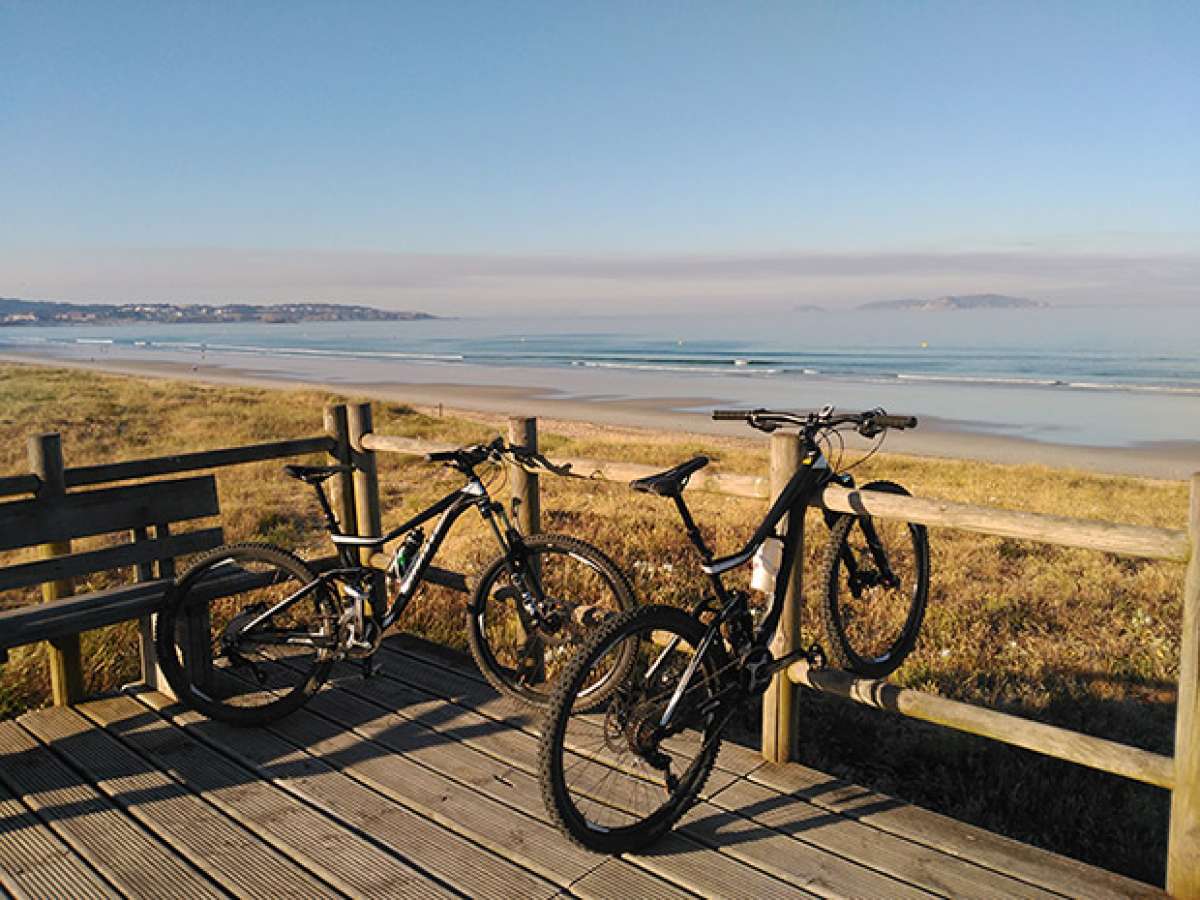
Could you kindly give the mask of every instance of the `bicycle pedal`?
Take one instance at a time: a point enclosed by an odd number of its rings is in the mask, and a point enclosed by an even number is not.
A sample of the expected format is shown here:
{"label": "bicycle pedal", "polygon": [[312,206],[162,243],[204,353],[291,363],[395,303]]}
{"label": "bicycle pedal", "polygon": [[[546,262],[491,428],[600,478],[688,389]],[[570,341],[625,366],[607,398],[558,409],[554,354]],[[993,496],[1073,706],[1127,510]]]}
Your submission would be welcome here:
{"label": "bicycle pedal", "polygon": [[363,680],[367,680],[381,674],[384,670],[383,665],[371,658],[365,658],[360,661]]}

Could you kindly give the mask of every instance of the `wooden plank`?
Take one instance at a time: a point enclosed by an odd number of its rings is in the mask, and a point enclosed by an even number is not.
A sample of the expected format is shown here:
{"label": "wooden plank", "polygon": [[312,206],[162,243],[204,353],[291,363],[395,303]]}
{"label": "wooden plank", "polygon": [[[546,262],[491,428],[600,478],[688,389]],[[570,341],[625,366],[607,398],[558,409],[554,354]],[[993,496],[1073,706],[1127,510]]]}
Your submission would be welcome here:
{"label": "wooden plank", "polygon": [[79,858],[0,783],[0,891],[21,899],[57,896],[71,897],[75,900],[95,900],[118,897],[117,892]]}
{"label": "wooden plank", "polygon": [[770,875],[822,897],[886,897],[890,900],[933,897],[931,893],[829,852],[813,844],[796,841],[783,834],[735,813],[702,802],[696,804],[685,813],[676,829],[697,840]]}
{"label": "wooden plank", "polygon": [[45,743],[51,745],[107,797],[223,888],[241,897],[287,896],[297,898],[339,896],[333,889],[220,813],[73,709],[57,708],[22,717],[21,724]]}
{"label": "wooden plank", "polygon": [[[102,707],[98,704],[87,707],[109,731],[260,837],[341,891],[357,896],[437,897],[453,895],[419,869],[414,863],[384,848],[292,794],[272,784],[241,763],[198,740],[129,697],[119,697]],[[162,694],[147,693],[166,708],[182,712],[182,708]],[[251,736],[257,733],[247,728],[239,734]]]}
{"label": "wooden plank", "polygon": [[[503,728],[502,724],[467,710],[447,716],[446,704],[428,700],[421,707],[401,700],[405,686],[376,677],[360,685],[347,677],[339,690],[318,695],[309,705],[313,711],[387,748],[431,767],[458,767],[459,776],[479,794],[495,796],[543,820],[546,816],[536,774],[537,741],[532,735]],[[651,857],[629,857],[630,861],[704,896],[808,896],[812,895],[694,842],[690,836],[669,838],[682,848],[688,863],[665,859],[656,845]],[[493,764],[465,762],[461,751],[452,750],[454,740],[482,750],[492,758]],[[368,693],[378,698],[373,715],[347,702],[346,694],[365,699]],[[403,724],[404,720],[422,722],[437,730],[438,740],[432,740],[418,729]],[[402,780],[395,789],[406,791]],[[712,858],[698,859],[698,852]]]}
{"label": "wooden plank", "polygon": [[575,896],[591,900],[609,900],[613,898],[646,898],[650,900],[680,900],[697,896],[669,882],[637,868],[620,859],[608,859],[570,885],[568,896]]}
{"label": "wooden plank", "polygon": [[[675,830],[669,833],[656,844],[652,852],[636,857],[640,866],[685,888],[706,897],[741,898],[748,900],[783,898],[805,898],[818,896],[800,886],[786,882],[692,841]],[[833,891],[824,896],[834,896]]]}
{"label": "wooden plank", "polygon": [[927,693],[899,687],[882,680],[860,678],[836,669],[813,670],[805,660],[788,667],[788,676],[797,683],[824,694],[830,694],[864,705],[952,728],[1168,789],[1175,783],[1173,758],[1112,741]]}
{"label": "wooden plank", "polygon": [[160,580],[57,599],[52,603],[0,611],[0,647],[12,647],[71,635],[135,618],[153,612],[160,603],[170,582]]}
{"label": "wooden plank", "polygon": [[[493,846],[553,880],[563,884],[591,870],[597,857],[573,846],[549,824],[536,777],[466,743],[506,729],[466,710],[447,718],[446,704],[410,691],[400,683],[385,685],[377,676],[365,684],[383,689],[361,694],[353,690],[360,679],[344,674],[346,667],[334,679],[345,687],[319,693],[302,712],[276,725],[275,730],[298,746],[335,756],[347,774],[459,830],[486,846]],[[655,881],[637,870],[628,874],[630,882],[654,885]],[[533,765],[534,746],[526,741],[522,749],[527,767]],[[381,697],[382,703],[367,701],[366,694]],[[430,772],[445,777],[430,783]],[[427,770],[413,774],[405,765]],[[363,756],[362,762],[346,763],[355,756]],[[445,782],[462,787],[447,789]]]}
{"label": "wooden plank", "polygon": [[1200,898],[1200,472],[1192,477],[1189,514],[1191,559],[1186,573],[1182,599],[1183,608],[1174,757],[1176,784],[1171,800],[1171,813],[1168,844],[1167,889],[1176,897]]}
{"label": "wooden plank", "polygon": [[[783,766],[761,765],[762,760],[754,751],[725,741],[717,765],[732,765],[754,781],[759,781],[786,794],[798,789],[788,780],[800,777],[799,786],[810,789],[799,795],[825,810],[869,823],[877,831],[890,833],[944,853],[1067,895],[1079,894],[1066,887],[1072,883],[1084,884],[1096,897],[1123,896],[1160,896],[1153,887],[1005,838],[874,793],[795,764]],[[445,684],[444,694],[452,693],[465,703],[478,694],[458,680],[472,673],[459,655],[402,634],[388,639],[384,646],[404,648],[394,669],[404,679],[417,674],[422,685]],[[348,680],[344,688],[358,696],[371,695],[400,714],[423,712],[407,694],[381,686],[386,679],[377,678],[362,684]],[[725,781],[720,790],[704,792],[712,803],[756,820],[760,817],[755,809],[722,802],[722,797],[735,798],[739,781]],[[483,733],[483,724],[471,727],[470,720],[464,720],[464,740],[477,741],[471,732]],[[520,751],[513,748],[509,734],[501,758],[514,758]],[[980,886],[1005,884],[994,875],[979,877]],[[456,675],[450,682],[437,673],[440,667]],[[429,705],[431,720],[440,725],[436,705]],[[913,848],[913,860],[922,860],[919,848]],[[527,720],[510,718],[509,723],[523,725]],[[504,701],[496,700],[496,709],[503,709]],[[441,727],[449,737],[454,729]],[[479,697],[489,693],[482,685]],[[1015,887],[1007,893],[1021,894]],[[939,877],[949,877],[943,868]]]}
{"label": "wooden plank", "polygon": [[153,838],[75,772],[71,770],[14,721],[0,722],[0,779],[28,805],[69,846],[124,894],[142,897],[224,897],[224,893]]}
{"label": "wooden plank", "polygon": [[219,511],[215,479],[210,475],[191,478],[96,490],[52,498],[20,501],[0,505],[0,550],[9,550],[33,545],[132,529],[142,525],[180,521],[216,515]]}
{"label": "wooden plank", "polygon": [[41,479],[32,474],[21,474],[23,475],[0,476],[0,497],[13,496],[23,494],[32,494],[37,493],[41,485]]}
{"label": "wooden plank", "polygon": [[998,897],[1020,897],[1039,898],[1057,895],[970,862],[870,827],[860,822],[749,780],[738,780],[712,798],[713,805],[744,815],[755,823],[788,836],[792,840],[813,845],[873,869],[889,877],[941,896],[987,900]]}
{"label": "wooden plank", "polygon": [[[756,846],[748,848],[747,828],[723,821],[722,826],[714,829],[685,825],[682,834],[730,857],[749,864],[755,869],[768,869],[771,877],[782,877],[818,895],[829,895],[820,885],[822,878],[838,871],[851,888],[871,886],[873,890],[862,895],[896,896],[925,896],[920,892],[912,892],[904,885],[891,885],[884,879],[851,863],[846,863],[823,851],[798,845],[783,869],[770,858],[780,850],[772,836],[760,828],[753,836]],[[533,801],[536,815],[542,815],[536,760],[537,743],[532,735],[509,733],[505,749],[497,759],[506,763],[499,780],[516,788],[515,794]],[[421,751],[417,748],[398,743],[395,735],[403,733],[402,726],[393,723],[397,716],[385,712],[386,704],[393,704],[397,698],[384,696],[379,707],[376,739],[392,749],[411,755]],[[344,721],[362,721],[368,714],[354,709],[341,695],[314,698],[314,708],[322,714]],[[693,872],[687,876],[692,887],[710,895],[724,886],[726,882],[714,879],[710,870],[703,880]],[[706,823],[729,815],[701,802],[697,807]],[[464,728],[474,746],[482,746],[489,736],[482,726],[473,732]],[[743,871],[746,891],[755,890],[761,875]],[[412,705],[395,703],[394,707],[409,715],[414,711]],[[671,866],[661,869],[673,878],[680,877],[680,871]],[[732,779],[718,774],[711,784],[729,784]],[[454,730],[439,722],[439,732],[450,738]],[[431,757],[442,757],[448,752],[436,744]],[[352,681],[346,681],[343,691],[359,693]],[[409,675],[413,668],[406,666],[402,674]],[[489,786],[480,784],[479,791],[489,791]],[[520,748],[512,747],[514,737],[518,739]],[[422,743],[419,737],[413,737],[412,743]],[[355,731],[365,734],[360,724]],[[432,708],[427,715],[436,714]],[[768,896],[773,888],[764,891]]]}
{"label": "wooden plank", "polygon": [[[312,700],[312,706],[276,724],[271,730],[297,748],[322,761],[332,761],[344,774],[440,824],[562,886],[592,870],[598,857],[574,846],[540,818],[531,817],[493,798],[490,783],[503,785],[508,767],[482,754],[442,738],[437,733],[342,692],[327,691]],[[455,758],[452,765],[469,774],[465,782],[444,775],[448,755]],[[439,760],[436,768],[426,765],[433,756]],[[385,738],[374,742],[369,736]]]}
{"label": "wooden plank", "polygon": [[1117,898],[1164,897],[1159,889],[1080,862],[970,825],[795,763],[780,766],[766,765],[751,775],[750,780],[909,841],[971,862],[1065,896],[1113,900]]}
{"label": "wooden plank", "polygon": [[218,527],[183,533],[162,538],[126,543],[91,551],[80,552],[27,563],[9,566],[0,570],[0,590],[9,590],[66,578],[72,578],[104,571],[154,562],[162,559],[211,549],[223,544],[223,530]]}
{"label": "wooden plank", "polygon": [[[520,711],[510,702],[496,693],[465,655],[405,634],[394,634],[383,643],[381,659],[395,655],[397,676],[409,683],[418,685],[430,695],[442,697],[467,705],[472,709],[535,736],[539,733],[537,716]],[[727,740],[723,744],[715,768],[734,776],[743,776],[765,763],[760,752]],[[710,790],[716,782],[710,778]]]}
{"label": "wooden plank", "polygon": [[271,442],[130,461],[68,468],[66,472],[66,487],[75,487],[214,468],[260,461],[331,452],[335,441],[326,436],[313,437]]}
{"label": "wooden plank", "polygon": [[824,490],[820,505],[827,510],[896,519],[981,533],[1146,558],[1174,561],[1186,561],[1188,557],[1187,533],[1182,530],[1130,525],[1024,512],[870,491],[849,490],[836,485],[831,485]]}
{"label": "wooden plank", "polygon": [[[397,853],[418,863],[424,870],[474,897],[551,897],[558,889],[498,855],[488,852],[438,824],[427,815],[395,803],[338,770],[374,757],[384,767],[402,770],[413,794],[453,792],[453,786],[444,780],[434,785],[423,784],[422,769],[354,739],[336,741],[345,731],[320,728],[310,736],[304,734],[305,724],[321,721],[298,712],[300,723],[289,726],[301,731],[298,744],[266,731],[231,728],[175,707],[167,711],[174,721],[212,746],[250,766],[264,778],[359,829]],[[517,853],[523,842],[519,828],[502,818],[492,823],[491,836],[502,835],[513,844],[510,852]],[[472,793],[462,791],[441,801],[450,806],[472,805]],[[141,698],[151,706],[163,705],[164,697],[148,693]],[[303,749],[312,744],[326,745],[325,751]]]}

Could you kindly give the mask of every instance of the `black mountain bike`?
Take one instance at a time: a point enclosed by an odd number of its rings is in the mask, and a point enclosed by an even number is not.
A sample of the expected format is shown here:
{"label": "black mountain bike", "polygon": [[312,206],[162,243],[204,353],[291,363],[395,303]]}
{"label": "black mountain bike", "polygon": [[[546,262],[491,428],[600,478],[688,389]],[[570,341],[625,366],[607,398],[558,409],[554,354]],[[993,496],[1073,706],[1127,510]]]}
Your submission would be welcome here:
{"label": "black mountain bike", "polygon": [[[543,795],[550,814],[570,839],[591,850],[620,853],[645,847],[669,830],[695,799],[712,769],[724,728],[731,716],[765,691],[775,673],[803,657],[816,667],[826,663],[818,645],[775,659],[768,646],[780,619],[790,572],[797,561],[797,540],[785,541],[770,607],[756,626],[745,592],[725,588],[721,575],[750,561],[764,542],[773,537],[787,512],[803,507],[829,483],[853,484],[832,470],[821,444],[839,428],[851,427],[868,438],[917,425],[915,418],[887,415],[882,410],[838,415],[828,406],[818,413],[802,414],[768,411],[714,411],[714,419],[741,420],[768,433],[788,424],[798,426],[803,462],[742,551],[714,559],[681,496],[689,477],[709,462],[704,456],[632,483],[635,489],[672,498],[714,590],[688,610],[662,605],[645,606],[613,618],[591,637],[563,672],[547,711],[540,747],[540,772]],[[827,602],[836,595],[835,632],[859,660],[894,668],[913,645],[928,591],[928,549],[924,528],[910,524],[888,533],[868,515],[833,518],[833,543],[825,578],[838,589],[827,591]],[[618,669],[621,681],[600,711],[584,701],[588,685]],[[901,611],[874,617],[871,600],[901,599]],[[869,634],[882,643],[876,652],[853,647]],[[879,620],[861,629],[852,624],[856,617]],[[890,623],[891,637],[881,637],[885,621]]]}
{"label": "black mountain bike", "polygon": [[[156,623],[156,642],[161,668],[178,698],[214,718],[241,725],[265,724],[298,708],[323,684],[336,660],[361,660],[365,677],[372,673],[372,659],[386,630],[397,620],[430,572],[430,564],[450,529],[462,514],[473,507],[490,526],[501,554],[485,567],[466,607],[469,645],[482,673],[498,690],[530,706],[545,706],[553,680],[588,634],[607,619],[634,606],[632,590],[620,568],[602,551],[576,538],[545,534],[523,536],[474,470],[480,465],[508,460],[563,473],[543,457],[496,441],[427,455],[464,475],[465,484],[391,531],[378,537],[351,536],[341,531],[321,482],[350,468],[345,466],[285,466],[285,473],[314,487],[337,555],[336,564],[320,572],[287,550],[265,544],[236,544],[215,549],[198,560],[177,581]],[[581,705],[595,705],[617,686],[619,669],[578,690]],[[384,570],[358,562],[358,552],[374,553],[403,536]],[[441,515],[427,539],[420,526]]]}

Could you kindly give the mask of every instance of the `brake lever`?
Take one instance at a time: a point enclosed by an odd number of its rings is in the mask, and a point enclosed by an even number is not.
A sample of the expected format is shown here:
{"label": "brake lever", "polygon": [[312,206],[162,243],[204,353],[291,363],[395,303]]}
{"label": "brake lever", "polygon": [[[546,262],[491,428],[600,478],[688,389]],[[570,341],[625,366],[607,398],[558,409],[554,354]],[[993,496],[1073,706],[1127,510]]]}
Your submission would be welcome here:
{"label": "brake lever", "polygon": [[521,447],[509,446],[506,450],[520,465],[542,468],[553,474],[564,476],[571,475],[571,463],[559,465],[552,463],[543,454],[531,451]]}
{"label": "brake lever", "polygon": [[752,412],[747,420],[748,424],[752,427],[765,433],[772,433],[781,426],[777,423],[768,421],[761,418],[756,414]]}
{"label": "brake lever", "polygon": [[861,436],[868,439],[874,438],[883,433],[885,429],[875,425],[873,422],[864,422],[857,429]]}

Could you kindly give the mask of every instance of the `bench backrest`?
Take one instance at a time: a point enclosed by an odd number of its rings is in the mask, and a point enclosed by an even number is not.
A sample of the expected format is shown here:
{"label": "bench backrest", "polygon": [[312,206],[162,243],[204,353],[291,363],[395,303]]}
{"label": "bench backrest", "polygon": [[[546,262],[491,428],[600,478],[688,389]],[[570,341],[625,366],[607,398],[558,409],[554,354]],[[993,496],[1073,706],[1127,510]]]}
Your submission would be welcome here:
{"label": "bench backrest", "polygon": [[0,551],[65,542],[78,538],[123,532],[130,537],[126,542],[94,550],[67,552],[47,558],[0,567],[0,590],[9,590],[126,567],[137,567],[141,581],[155,568],[159,577],[173,575],[173,559],[178,555],[206,550],[220,545],[224,538],[219,526],[171,535],[170,524],[218,515],[219,509],[215,477],[202,476],[63,494],[0,504]]}

